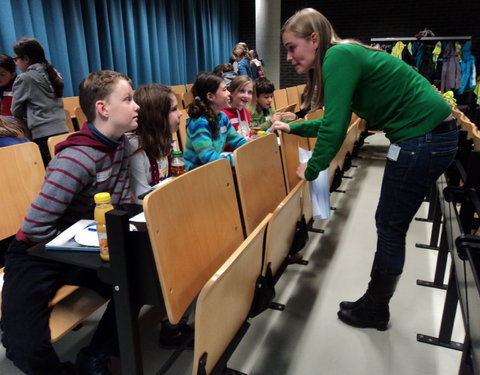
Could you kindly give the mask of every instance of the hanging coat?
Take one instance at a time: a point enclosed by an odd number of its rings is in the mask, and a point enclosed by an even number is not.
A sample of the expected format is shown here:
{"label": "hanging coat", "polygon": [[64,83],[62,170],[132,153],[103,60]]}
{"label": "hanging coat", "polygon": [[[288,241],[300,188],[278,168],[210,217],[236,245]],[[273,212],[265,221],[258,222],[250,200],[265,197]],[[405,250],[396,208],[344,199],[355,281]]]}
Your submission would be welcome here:
{"label": "hanging coat", "polygon": [[460,65],[458,57],[456,53],[456,48],[452,42],[448,42],[444,50],[443,55],[443,61],[441,81],[441,91],[443,92],[451,90],[458,90],[461,86],[461,76]]}
{"label": "hanging coat", "polygon": [[463,94],[463,92],[472,90],[476,85],[475,62],[475,57],[471,55],[471,41],[467,41],[464,45],[462,49],[462,61],[460,65],[461,67],[461,82],[462,80],[461,86],[457,93],[458,94]]}

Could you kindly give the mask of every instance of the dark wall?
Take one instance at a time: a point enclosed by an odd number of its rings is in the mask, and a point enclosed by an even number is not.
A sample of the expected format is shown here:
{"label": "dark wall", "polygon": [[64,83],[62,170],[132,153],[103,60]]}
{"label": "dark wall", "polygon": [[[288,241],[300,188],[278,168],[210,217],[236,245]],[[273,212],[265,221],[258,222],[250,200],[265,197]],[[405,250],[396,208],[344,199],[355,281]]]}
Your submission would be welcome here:
{"label": "dark wall", "polygon": [[239,4],[239,18],[238,22],[239,26],[239,42],[246,42],[250,49],[256,49],[255,36],[255,0],[242,0]]}
{"label": "dark wall", "polygon": [[[413,36],[425,27],[432,30],[436,36],[453,36],[472,35],[472,52],[477,60],[477,68],[480,60],[480,0],[459,0],[450,2],[437,0],[425,1],[426,0],[378,1],[368,0],[314,1],[282,0],[282,23],[292,15],[296,10],[306,7],[312,7],[320,11],[329,19],[340,38],[355,38],[369,44],[371,37],[400,37]],[[304,82],[304,78],[296,74],[285,60],[285,50],[282,46],[281,53],[281,88],[299,84]]]}

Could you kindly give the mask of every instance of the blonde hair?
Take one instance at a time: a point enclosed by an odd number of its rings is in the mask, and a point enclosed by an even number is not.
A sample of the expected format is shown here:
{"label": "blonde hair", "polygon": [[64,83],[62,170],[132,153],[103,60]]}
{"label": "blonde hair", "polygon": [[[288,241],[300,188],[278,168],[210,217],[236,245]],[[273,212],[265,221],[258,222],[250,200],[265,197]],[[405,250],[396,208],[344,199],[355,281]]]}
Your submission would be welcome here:
{"label": "blonde hair", "polygon": [[251,83],[252,85],[252,89],[254,90],[253,80],[248,76],[246,75],[240,75],[238,76],[237,76],[233,79],[228,87],[229,92],[232,94],[237,90],[240,90],[244,88],[247,84]]}
{"label": "blonde hair", "polygon": [[380,49],[368,46],[358,41],[350,39],[341,39],[335,32],[331,24],[325,16],[313,8],[305,8],[298,11],[285,22],[281,30],[282,35],[287,30],[293,32],[297,38],[309,39],[314,32],[318,34],[319,42],[319,47],[316,52],[316,56],[313,68],[306,73],[307,79],[307,83],[301,106],[302,109],[308,108],[312,110],[320,108],[324,105],[324,91],[322,73],[322,66],[324,58],[328,49],[333,46],[339,44],[355,44],[372,50],[381,51]]}

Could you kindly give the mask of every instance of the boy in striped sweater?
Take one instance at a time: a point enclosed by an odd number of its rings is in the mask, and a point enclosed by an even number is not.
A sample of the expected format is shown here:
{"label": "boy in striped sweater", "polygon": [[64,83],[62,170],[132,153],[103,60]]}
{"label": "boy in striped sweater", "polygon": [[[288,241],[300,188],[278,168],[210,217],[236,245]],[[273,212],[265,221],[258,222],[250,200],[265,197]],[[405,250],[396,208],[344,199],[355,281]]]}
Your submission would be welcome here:
{"label": "boy in striped sweater", "polygon": [[[80,104],[88,120],[80,131],[72,135],[56,147],[56,156],[47,167],[45,180],[40,193],[29,208],[22,226],[6,252],[5,263],[5,275],[2,299],[2,341],[6,349],[6,354],[25,374],[75,374],[72,363],[61,363],[50,342],[48,303],[60,287],[65,284],[87,286],[107,298],[111,298],[111,287],[101,282],[94,271],[32,256],[27,253],[27,249],[37,243],[44,243],[52,239],[69,226],[80,219],[93,218],[94,203],[93,196],[99,192],[110,192],[113,205],[131,202],[128,172],[128,143],[123,133],[136,129],[138,105],[134,102],[130,79],[124,74],[111,71],[101,71],[88,75],[80,84]],[[113,303],[110,302],[100,322],[89,346],[81,351],[77,357],[76,374],[110,374],[108,367],[109,355],[118,355],[118,344]]]}

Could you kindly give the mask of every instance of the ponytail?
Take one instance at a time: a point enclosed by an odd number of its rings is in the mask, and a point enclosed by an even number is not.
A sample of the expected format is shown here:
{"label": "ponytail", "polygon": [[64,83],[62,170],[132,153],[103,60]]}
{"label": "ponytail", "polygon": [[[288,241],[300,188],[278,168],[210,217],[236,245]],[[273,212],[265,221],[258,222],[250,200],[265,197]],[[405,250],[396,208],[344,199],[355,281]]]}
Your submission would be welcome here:
{"label": "ponytail", "polygon": [[24,57],[27,56],[30,60],[31,64],[39,63],[44,65],[49,79],[55,94],[58,98],[63,96],[64,83],[60,75],[52,65],[46,60],[44,50],[43,48],[37,40],[33,38],[28,38],[24,37],[14,43],[13,48],[16,55],[20,57]]}
{"label": "ponytail", "polygon": [[63,97],[64,83],[62,78],[56,69],[47,61],[45,61],[46,71],[48,75],[48,77],[54,90],[56,96],[59,97]]}
{"label": "ponytail", "polygon": [[219,130],[218,125],[218,118],[217,116],[209,104],[207,104],[203,101],[197,97],[192,103],[187,106],[187,112],[190,118],[205,117],[209,124],[211,132],[214,136],[218,135]]}

